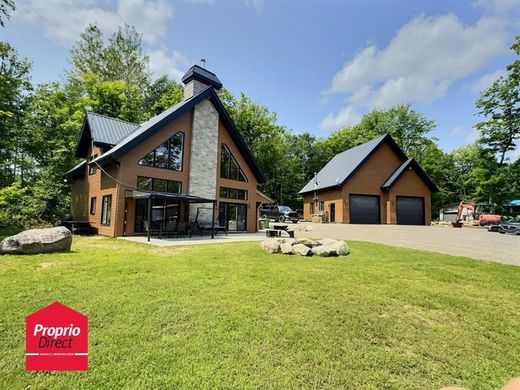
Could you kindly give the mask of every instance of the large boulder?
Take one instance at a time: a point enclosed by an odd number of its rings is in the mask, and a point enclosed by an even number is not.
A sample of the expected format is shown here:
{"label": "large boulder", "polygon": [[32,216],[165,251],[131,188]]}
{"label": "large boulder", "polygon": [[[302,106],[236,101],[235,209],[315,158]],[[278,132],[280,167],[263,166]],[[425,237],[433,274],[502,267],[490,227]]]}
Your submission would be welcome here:
{"label": "large boulder", "polygon": [[280,250],[282,254],[292,254],[294,253],[292,247],[293,249],[292,243],[284,243],[280,245]]}
{"label": "large boulder", "polygon": [[58,252],[66,252],[70,251],[72,240],[72,234],[66,227],[56,227],[55,228],[35,229],[25,231],[13,236],[5,238],[0,244],[0,254],[32,254]]}
{"label": "large boulder", "polygon": [[343,241],[339,240],[332,244],[329,244],[329,248],[331,249],[333,253],[339,256],[349,255],[349,249],[346,243]]}
{"label": "large boulder", "polygon": [[335,255],[339,256],[346,255],[350,252],[349,251],[348,247],[344,241],[331,239],[329,238],[325,238],[318,241],[322,246],[327,247],[330,252],[330,255],[334,256]]}
{"label": "large boulder", "polygon": [[301,256],[305,256],[309,255],[310,251],[310,248],[303,244],[296,244],[292,246],[292,249],[294,253],[299,255]]}
{"label": "large boulder", "polygon": [[260,247],[265,251],[269,253],[276,253],[280,252],[280,244],[277,239],[271,239],[273,238],[269,239],[266,239],[260,242]]}
{"label": "large boulder", "polygon": [[331,255],[331,251],[329,247],[326,245],[322,245],[318,246],[312,247],[311,251],[313,255],[315,255],[323,257],[328,257]]}

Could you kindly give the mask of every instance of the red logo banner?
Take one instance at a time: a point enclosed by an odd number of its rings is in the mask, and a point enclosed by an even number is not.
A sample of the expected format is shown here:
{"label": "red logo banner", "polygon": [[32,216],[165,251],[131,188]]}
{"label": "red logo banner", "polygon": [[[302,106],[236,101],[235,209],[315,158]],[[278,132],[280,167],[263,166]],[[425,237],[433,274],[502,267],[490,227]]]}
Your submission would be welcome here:
{"label": "red logo banner", "polygon": [[26,369],[39,371],[68,370],[88,370],[88,317],[58,302],[54,302],[26,317]]}

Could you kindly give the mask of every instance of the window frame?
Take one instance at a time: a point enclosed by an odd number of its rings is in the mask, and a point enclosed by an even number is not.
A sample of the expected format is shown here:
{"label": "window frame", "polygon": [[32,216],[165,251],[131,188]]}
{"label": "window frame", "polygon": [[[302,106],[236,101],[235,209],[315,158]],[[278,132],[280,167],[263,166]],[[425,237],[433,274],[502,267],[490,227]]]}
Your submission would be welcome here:
{"label": "window frame", "polygon": [[[220,162],[220,178],[236,181],[243,182],[248,182],[247,177],[235,158],[231,152],[230,148],[226,144],[222,143],[221,145]],[[231,178],[232,165],[234,164],[236,167],[236,178]],[[228,172],[224,172],[225,169]],[[242,177],[245,180],[241,180]],[[226,156],[226,158],[223,157]]]}
{"label": "window frame", "polygon": [[94,165],[90,165],[90,162],[97,158],[98,155],[96,153],[95,155],[91,155],[89,159],[88,172],[89,175],[95,175],[97,172],[97,167]]}
{"label": "window frame", "polygon": [[310,204],[310,214],[315,214],[315,204],[316,203],[312,202]]}
{"label": "window frame", "polygon": [[[220,186],[219,191],[219,196],[220,198],[237,200],[242,201],[248,201],[248,190],[235,188],[227,187]],[[243,197],[239,196],[243,193]],[[235,196],[232,196],[234,192]]]}
{"label": "window frame", "polygon": [[319,201],[319,203],[318,208],[319,212],[324,212],[325,208],[325,204],[324,201]]}
{"label": "window frame", "polygon": [[91,197],[90,200],[90,206],[89,211],[90,215],[94,215],[96,214],[97,204],[97,197]]}
{"label": "window frame", "polygon": [[[171,136],[167,139],[158,145],[152,150],[138,160],[138,165],[143,166],[150,167],[172,171],[178,172],[182,172],[184,167],[185,133],[182,131],[177,131]],[[172,139],[178,136],[181,138],[180,145],[180,154],[179,158],[180,162],[180,167],[177,169],[171,167],[172,157]],[[167,145],[167,149],[165,157],[166,167],[156,165],[156,152],[158,148],[163,148],[166,143]],[[150,155],[152,155],[151,160],[151,164],[149,163]]]}
{"label": "window frame", "polygon": [[108,195],[104,195],[102,198],[101,222],[101,225],[108,226],[110,226],[111,222],[111,214],[112,198],[112,194]]}
{"label": "window frame", "polygon": [[[136,188],[140,191],[153,191],[169,193],[178,194],[182,193],[183,182],[179,180],[173,180],[169,179],[157,178],[145,176],[137,176],[136,183],[137,181]],[[161,180],[165,181],[165,185],[166,191],[158,191],[156,188],[156,180]],[[150,181],[150,189],[143,189],[140,185],[140,181]],[[169,191],[170,187],[178,187],[178,192]]]}

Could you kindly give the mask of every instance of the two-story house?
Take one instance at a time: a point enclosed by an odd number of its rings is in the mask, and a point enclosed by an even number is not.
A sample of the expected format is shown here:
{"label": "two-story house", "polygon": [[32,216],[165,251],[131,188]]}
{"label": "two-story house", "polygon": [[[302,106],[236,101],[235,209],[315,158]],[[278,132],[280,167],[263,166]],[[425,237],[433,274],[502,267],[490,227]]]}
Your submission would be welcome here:
{"label": "two-story house", "polygon": [[223,86],[215,74],[195,64],[182,78],[184,85],[184,100],[176,105],[161,112],[144,123],[136,124],[88,112],[84,121],[76,152],[83,161],[66,174],[71,184],[71,217],[77,221],[87,221],[100,235],[115,236],[142,234],[148,230],[149,222],[164,227],[167,221],[209,223],[216,221],[225,225],[229,231],[242,231],[253,232],[257,230],[257,210],[261,203],[268,201],[257,189],[257,183],[264,183],[264,177],[216,92]]}

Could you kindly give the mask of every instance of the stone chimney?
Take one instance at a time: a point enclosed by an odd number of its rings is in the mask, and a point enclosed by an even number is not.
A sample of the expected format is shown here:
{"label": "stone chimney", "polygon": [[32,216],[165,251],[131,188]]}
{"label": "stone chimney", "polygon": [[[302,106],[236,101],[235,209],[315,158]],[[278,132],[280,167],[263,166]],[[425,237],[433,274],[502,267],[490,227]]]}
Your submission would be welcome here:
{"label": "stone chimney", "polygon": [[222,84],[216,75],[204,68],[205,64],[205,58],[201,62],[203,66],[193,65],[182,78],[182,81],[184,85],[184,100],[188,99],[196,95],[210,86],[218,90],[222,88]]}
{"label": "stone chimney", "polygon": [[[217,163],[219,156],[218,136],[219,126],[219,115],[210,98],[206,99],[197,104],[194,108],[192,121],[191,142],[190,164],[188,194],[208,199],[217,199]],[[215,74],[198,65],[193,65],[182,78],[184,85],[184,100],[189,99],[210,87],[218,90],[222,88],[222,84]],[[199,223],[211,223],[215,217],[212,218],[212,211],[213,203],[207,204],[191,204],[189,210],[189,217],[192,222],[196,218]]]}

